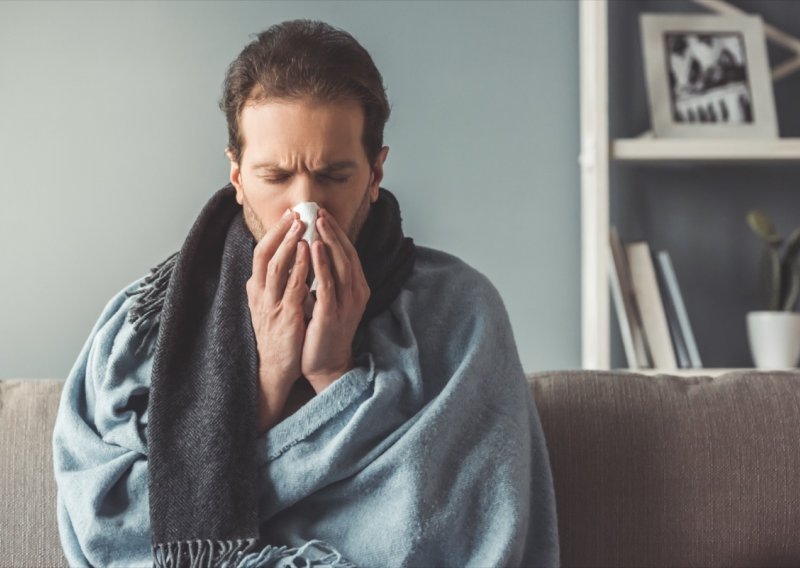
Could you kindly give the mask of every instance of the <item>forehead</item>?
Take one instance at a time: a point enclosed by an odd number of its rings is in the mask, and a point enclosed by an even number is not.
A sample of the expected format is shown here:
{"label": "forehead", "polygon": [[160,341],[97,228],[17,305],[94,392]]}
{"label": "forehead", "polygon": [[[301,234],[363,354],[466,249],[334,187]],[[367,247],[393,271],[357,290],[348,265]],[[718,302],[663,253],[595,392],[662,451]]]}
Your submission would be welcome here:
{"label": "forehead", "polygon": [[307,99],[295,100],[270,100],[245,104],[240,116],[240,130],[243,136],[244,150],[243,160],[276,161],[329,161],[354,160],[365,154],[362,144],[364,118],[363,109],[357,101],[319,102]]}

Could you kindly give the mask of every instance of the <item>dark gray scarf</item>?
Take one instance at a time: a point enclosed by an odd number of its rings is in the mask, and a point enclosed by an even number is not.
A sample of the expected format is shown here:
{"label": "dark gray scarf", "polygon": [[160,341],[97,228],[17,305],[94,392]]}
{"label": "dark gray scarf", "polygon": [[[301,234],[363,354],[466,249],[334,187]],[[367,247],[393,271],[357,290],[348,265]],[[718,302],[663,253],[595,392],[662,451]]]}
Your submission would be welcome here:
{"label": "dark gray scarf", "polygon": [[[252,253],[256,242],[246,226],[231,184],[218,191],[203,208],[180,250],[156,267],[135,294],[139,296],[129,318],[141,333],[142,347],[147,345],[149,335],[157,329],[147,424],[150,511],[154,564],[163,567],[235,565],[242,554],[259,546],[256,445],[258,359],[245,285],[252,272]],[[392,193],[382,188],[355,243],[371,293],[361,326],[390,305],[413,270],[415,254],[413,240],[403,237],[399,207]]]}

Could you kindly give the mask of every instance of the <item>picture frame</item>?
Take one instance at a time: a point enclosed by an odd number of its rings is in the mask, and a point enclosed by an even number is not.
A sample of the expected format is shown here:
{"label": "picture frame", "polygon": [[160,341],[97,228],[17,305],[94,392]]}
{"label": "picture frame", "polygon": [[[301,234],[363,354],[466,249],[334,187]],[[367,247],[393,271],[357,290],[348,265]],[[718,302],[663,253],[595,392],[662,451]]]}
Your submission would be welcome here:
{"label": "picture frame", "polygon": [[771,76],[762,19],[759,15],[737,16],[691,14],[641,14],[640,21],[643,53],[653,136],[667,138],[778,138],[778,130]]}

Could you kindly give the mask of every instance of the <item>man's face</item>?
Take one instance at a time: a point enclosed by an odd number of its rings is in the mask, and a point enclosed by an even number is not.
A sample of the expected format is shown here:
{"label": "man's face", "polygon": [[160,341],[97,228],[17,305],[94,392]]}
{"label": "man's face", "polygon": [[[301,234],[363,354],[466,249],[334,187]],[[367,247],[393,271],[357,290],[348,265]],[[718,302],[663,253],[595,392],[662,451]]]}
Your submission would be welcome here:
{"label": "man's face", "polygon": [[258,241],[277,222],[286,209],[306,201],[313,201],[328,211],[354,242],[367,216],[370,204],[376,200],[383,175],[383,163],[388,153],[388,146],[382,149],[375,164],[370,165],[361,141],[364,121],[363,110],[358,102],[322,103],[304,100],[275,100],[245,105],[240,116],[240,130],[243,136],[244,146],[239,164],[231,160],[230,180],[236,189],[236,199],[242,206],[247,227]]}

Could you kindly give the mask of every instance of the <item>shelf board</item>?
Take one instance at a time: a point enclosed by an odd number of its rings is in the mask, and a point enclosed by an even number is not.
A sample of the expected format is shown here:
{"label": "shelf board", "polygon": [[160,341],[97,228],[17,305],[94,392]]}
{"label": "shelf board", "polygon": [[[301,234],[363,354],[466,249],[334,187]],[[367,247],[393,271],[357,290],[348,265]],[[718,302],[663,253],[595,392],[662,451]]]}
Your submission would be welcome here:
{"label": "shelf board", "polygon": [[636,162],[659,162],[663,163],[676,162],[789,162],[796,161],[800,164],[800,138],[754,139],[663,139],[649,137],[618,139],[611,141],[611,157],[617,161]]}

